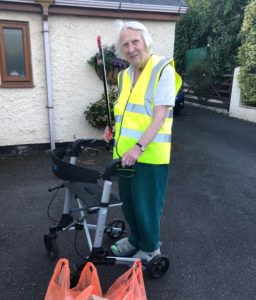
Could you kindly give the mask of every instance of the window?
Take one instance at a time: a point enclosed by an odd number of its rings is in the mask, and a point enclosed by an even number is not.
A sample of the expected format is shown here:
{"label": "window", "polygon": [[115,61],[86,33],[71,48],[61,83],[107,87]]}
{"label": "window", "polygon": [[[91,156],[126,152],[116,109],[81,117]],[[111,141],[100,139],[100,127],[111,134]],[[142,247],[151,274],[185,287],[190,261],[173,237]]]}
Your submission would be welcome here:
{"label": "window", "polygon": [[30,45],[29,30],[29,26],[27,22],[22,22],[0,21],[0,61],[1,83],[1,87],[33,87],[32,79],[31,56]]}

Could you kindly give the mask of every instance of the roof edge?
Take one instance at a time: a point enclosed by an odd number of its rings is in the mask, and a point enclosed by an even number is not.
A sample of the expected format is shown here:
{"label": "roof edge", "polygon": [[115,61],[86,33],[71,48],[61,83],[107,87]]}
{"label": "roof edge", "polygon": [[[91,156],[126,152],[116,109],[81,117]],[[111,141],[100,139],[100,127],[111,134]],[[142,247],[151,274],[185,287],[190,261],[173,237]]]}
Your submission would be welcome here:
{"label": "roof edge", "polygon": [[24,3],[27,4],[25,3],[32,4],[36,4],[36,1],[34,0],[18,0],[20,1],[14,0],[1,0],[1,2],[11,2],[16,4],[20,4]]}
{"label": "roof edge", "polygon": [[[52,4],[56,7],[86,8],[103,9],[109,10],[124,11],[150,12],[153,13],[163,13],[165,14],[169,13],[173,14],[178,15],[186,14],[188,10],[188,6],[174,6],[162,5],[140,4],[131,3],[113,2],[109,1],[91,0],[55,0]],[[1,0],[2,3],[25,4],[38,4],[38,1],[34,0]],[[44,0],[41,1],[44,2]]]}
{"label": "roof edge", "polygon": [[124,10],[135,11],[152,12],[165,13],[184,14],[188,11],[188,7],[184,6],[170,6],[143,4],[125,3],[119,2],[101,1],[87,0],[89,1],[81,0],[55,0],[55,5],[58,6],[80,7],[93,8],[105,9]]}

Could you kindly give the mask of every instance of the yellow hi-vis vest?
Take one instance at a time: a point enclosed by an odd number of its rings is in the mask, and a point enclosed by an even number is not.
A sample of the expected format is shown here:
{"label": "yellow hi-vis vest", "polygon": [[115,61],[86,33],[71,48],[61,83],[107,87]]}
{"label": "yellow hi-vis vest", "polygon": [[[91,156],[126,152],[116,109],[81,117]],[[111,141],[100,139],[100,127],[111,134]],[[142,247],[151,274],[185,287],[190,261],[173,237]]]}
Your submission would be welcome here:
{"label": "yellow hi-vis vest", "polygon": [[[152,55],[140,76],[133,89],[132,84],[127,68],[119,73],[118,79],[119,97],[114,107],[115,123],[115,139],[113,153],[113,158],[116,159],[122,157],[124,153],[133,147],[143,134],[152,122],[153,112],[153,98],[160,76],[161,72],[165,66],[169,64],[174,68],[174,61],[166,58],[155,55]],[[148,144],[145,150],[138,159],[137,162],[152,164],[167,164],[170,162],[171,140],[171,132],[173,120],[173,111],[171,107],[169,114],[164,123],[153,140]],[[175,79],[176,95],[182,84],[180,76],[175,72]]]}

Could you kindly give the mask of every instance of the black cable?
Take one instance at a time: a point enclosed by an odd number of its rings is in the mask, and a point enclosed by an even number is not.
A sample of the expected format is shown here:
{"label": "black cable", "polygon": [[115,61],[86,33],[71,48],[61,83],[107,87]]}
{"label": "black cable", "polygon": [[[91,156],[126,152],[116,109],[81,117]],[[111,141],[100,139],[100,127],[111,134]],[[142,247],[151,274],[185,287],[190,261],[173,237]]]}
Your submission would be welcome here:
{"label": "black cable", "polygon": [[60,221],[54,219],[54,218],[51,217],[50,212],[50,208],[52,204],[53,200],[54,200],[58,193],[60,188],[58,188],[50,201],[49,206],[48,204],[47,212],[48,218],[54,222],[56,222],[56,223]]}

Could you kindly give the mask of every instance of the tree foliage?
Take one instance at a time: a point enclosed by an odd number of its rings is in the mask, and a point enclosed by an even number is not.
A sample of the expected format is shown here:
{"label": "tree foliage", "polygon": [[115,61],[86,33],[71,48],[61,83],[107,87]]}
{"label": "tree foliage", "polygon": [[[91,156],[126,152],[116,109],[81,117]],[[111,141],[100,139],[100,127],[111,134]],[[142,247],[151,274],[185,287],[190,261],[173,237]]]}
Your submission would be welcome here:
{"label": "tree foliage", "polygon": [[240,30],[243,18],[243,11],[249,0],[188,0],[189,7],[189,11],[181,20],[177,25],[176,29],[175,54],[176,66],[180,72],[184,70],[184,63],[185,51],[188,49],[209,46],[207,61],[209,72],[213,78],[226,72],[232,72],[237,63],[237,52],[241,43],[238,35]]}
{"label": "tree foliage", "polygon": [[238,57],[241,68],[240,71],[239,80],[241,91],[241,98],[243,103],[247,105],[252,105],[256,106],[256,0],[252,0],[248,5],[245,10],[245,14],[244,19],[240,33],[242,44],[239,49],[239,53]]}

